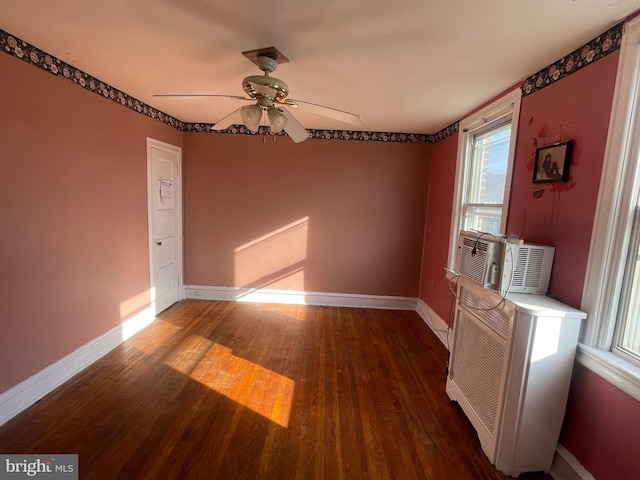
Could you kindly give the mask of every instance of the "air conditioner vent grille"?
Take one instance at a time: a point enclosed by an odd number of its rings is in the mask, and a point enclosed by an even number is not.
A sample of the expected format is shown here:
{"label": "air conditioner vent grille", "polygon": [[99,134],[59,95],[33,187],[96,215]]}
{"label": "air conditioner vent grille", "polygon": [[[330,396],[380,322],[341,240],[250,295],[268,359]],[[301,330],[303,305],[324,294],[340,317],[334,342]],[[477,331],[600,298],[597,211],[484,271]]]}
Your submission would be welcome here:
{"label": "air conditioner vent grille", "polygon": [[504,293],[510,292],[547,293],[555,247],[530,244],[523,245],[510,245],[505,253],[503,273],[501,283],[501,291]]}
{"label": "air conditioner vent grille", "polygon": [[527,264],[528,250],[522,249],[517,249],[517,256],[512,280],[511,287],[522,287],[524,284],[525,275]]}
{"label": "air conditioner vent grille", "polygon": [[488,248],[488,244],[485,242],[469,238],[464,238],[461,252],[460,273],[465,275],[482,284],[483,284],[486,273],[486,260]]}
{"label": "air conditioner vent grille", "polygon": [[524,280],[524,286],[529,287],[536,288],[539,286],[543,265],[544,255],[545,253],[543,249],[536,248],[532,248],[530,252],[526,273]]}
{"label": "air conditioner vent grille", "polygon": [[486,252],[488,248],[487,243],[483,241],[469,238],[464,238],[463,241],[463,245],[467,247],[469,247],[473,250],[474,249],[481,252]]}
{"label": "air conditioner vent grille", "polygon": [[503,338],[507,339],[509,335],[511,322],[511,318],[506,312],[499,308],[495,308],[498,302],[492,304],[484,298],[477,296],[470,290],[461,285],[459,296],[459,304],[463,307],[473,310],[479,310],[479,315],[476,317]]}
{"label": "air conditioner vent grille", "polygon": [[455,354],[452,361],[450,377],[493,438],[495,433],[497,410],[500,398],[502,373],[505,360],[505,346],[485,331],[464,311],[459,310],[455,328],[456,334]]}

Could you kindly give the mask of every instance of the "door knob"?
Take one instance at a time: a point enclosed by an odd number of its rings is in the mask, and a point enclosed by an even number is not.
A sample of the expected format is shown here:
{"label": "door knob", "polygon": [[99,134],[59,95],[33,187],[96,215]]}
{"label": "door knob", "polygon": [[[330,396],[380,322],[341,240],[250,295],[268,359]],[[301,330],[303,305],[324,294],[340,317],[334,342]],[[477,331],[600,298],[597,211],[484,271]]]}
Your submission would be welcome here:
{"label": "door knob", "polygon": [[158,246],[162,246],[162,241],[156,241],[156,243]]}

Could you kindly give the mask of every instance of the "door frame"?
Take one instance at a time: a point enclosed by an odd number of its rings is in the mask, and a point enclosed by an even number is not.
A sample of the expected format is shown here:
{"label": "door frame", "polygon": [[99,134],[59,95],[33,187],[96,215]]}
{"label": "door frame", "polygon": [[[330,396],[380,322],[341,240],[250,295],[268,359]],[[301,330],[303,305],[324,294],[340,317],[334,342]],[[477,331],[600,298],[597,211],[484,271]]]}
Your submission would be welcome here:
{"label": "door frame", "polygon": [[176,226],[175,242],[177,249],[177,255],[176,259],[178,278],[178,300],[184,299],[185,295],[183,273],[183,236],[182,181],[182,148],[150,137],[146,137],[147,165],[147,192],[148,236],[149,275],[150,295],[150,300],[153,316],[157,316],[154,279],[153,277],[154,267],[153,242],[154,244],[152,196],[154,193],[152,174],[151,149],[155,148],[177,154],[178,161],[177,164],[176,181],[174,183],[174,202],[176,202],[175,209],[177,213]]}

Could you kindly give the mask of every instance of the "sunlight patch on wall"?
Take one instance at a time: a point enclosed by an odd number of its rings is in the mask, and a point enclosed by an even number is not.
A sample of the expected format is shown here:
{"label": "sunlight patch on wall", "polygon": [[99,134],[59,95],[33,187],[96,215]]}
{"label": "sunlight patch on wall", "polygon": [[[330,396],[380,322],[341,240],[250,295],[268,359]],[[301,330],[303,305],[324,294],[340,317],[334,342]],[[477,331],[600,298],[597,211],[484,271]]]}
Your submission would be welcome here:
{"label": "sunlight patch on wall", "polygon": [[306,298],[308,294],[304,291],[286,290],[270,289],[252,289],[236,294],[235,301],[241,302],[270,303],[294,305],[305,305],[307,302]]}
{"label": "sunlight patch on wall", "polygon": [[122,340],[127,340],[153,322],[155,315],[154,306],[150,300],[151,290],[145,290],[120,303],[121,332]]}
{"label": "sunlight patch on wall", "polygon": [[254,288],[269,288],[289,290],[302,290],[304,286],[304,264],[307,254],[308,226],[309,216],[302,218],[238,247],[234,251],[235,286]]}
{"label": "sunlight patch on wall", "polygon": [[150,292],[148,289],[120,303],[120,318],[123,319],[129,318],[132,314],[136,313],[149,306],[151,302],[150,299]]}
{"label": "sunlight patch on wall", "polygon": [[[285,428],[288,425],[295,387],[295,381],[232,354],[232,350],[219,344],[215,344],[200,360],[189,376],[191,378],[232,400],[242,405]],[[183,367],[173,368],[186,370],[190,369],[188,360]]]}

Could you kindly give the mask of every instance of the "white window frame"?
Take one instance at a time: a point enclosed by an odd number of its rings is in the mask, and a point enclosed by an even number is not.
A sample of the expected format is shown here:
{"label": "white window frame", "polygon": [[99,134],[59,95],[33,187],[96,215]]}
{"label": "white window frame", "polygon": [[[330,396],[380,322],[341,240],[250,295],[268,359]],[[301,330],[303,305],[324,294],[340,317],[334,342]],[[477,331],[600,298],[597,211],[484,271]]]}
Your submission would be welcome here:
{"label": "white window frame", "polygon": [[506,117],[511,117],[511,132],[501,218],[500,233],[505,233],[510,194],[512,174],[522,90],[517,88],[473,114],[460,121],[459,129],[454,198],[453,202],[448,261],[448,268],[453,271],[455,262],[456,248],[456,241],[463,222],[463,206],[466,196],[466,176],[467,166],[470,159],[470,149],[474,135],[491,128],[491,124],[500,125]]}
{"label": "white window frame", "polygon": [[640,18],[636,18],[625,25],[620,53],[614,96],[595,217],[581,307],[588,315],[582,334],[577,357],[579,362],[640,402],[640,367],[612,352],[617,316],[634,213],[632,193],[640,189],[638,159],[640,151]]}

